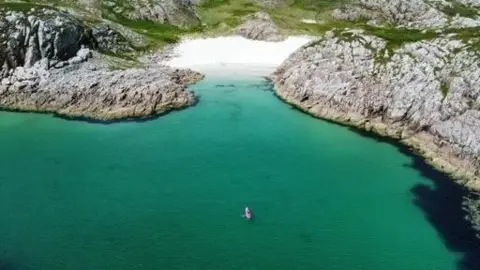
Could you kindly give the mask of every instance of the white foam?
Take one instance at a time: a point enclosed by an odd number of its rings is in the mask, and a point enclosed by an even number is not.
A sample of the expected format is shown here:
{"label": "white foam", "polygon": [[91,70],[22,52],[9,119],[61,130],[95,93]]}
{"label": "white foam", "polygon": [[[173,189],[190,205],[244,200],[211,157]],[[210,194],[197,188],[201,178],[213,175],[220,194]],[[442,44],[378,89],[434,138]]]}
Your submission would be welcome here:
{"label": "white foam", "polygon": [[207,75],[243,75],[266,76],[273,72],[289,55],[308,42],[313,38],[304,36],[290,37],[281,42],[271,42],[250,40],[239,36],[222,37],[199,39],[191,39],[183,40],[175,49],[175,56],[164,63],[170,66],[181,68],[189,68],[203,73]]}

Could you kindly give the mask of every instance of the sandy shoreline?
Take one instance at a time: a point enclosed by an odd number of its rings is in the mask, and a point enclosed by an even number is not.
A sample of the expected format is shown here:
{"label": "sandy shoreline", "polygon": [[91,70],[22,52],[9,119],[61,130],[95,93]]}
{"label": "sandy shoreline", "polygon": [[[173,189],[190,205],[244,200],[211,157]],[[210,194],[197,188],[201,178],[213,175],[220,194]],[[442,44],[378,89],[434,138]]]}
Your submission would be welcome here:
{"label": "sandy shoreline", "polygon": [[179,68],[188,68],[204,74],[208,76],[257,76],[262,77],[270,75],[288,56],[299,48],[312,40],[312,37],[302,36],[298,36],[290,37],[281,42],[271,42],[251,40],[238,36],[220,37],[196,39],[185,39],[173,49],[171,57],[163,63],[169,66]]}

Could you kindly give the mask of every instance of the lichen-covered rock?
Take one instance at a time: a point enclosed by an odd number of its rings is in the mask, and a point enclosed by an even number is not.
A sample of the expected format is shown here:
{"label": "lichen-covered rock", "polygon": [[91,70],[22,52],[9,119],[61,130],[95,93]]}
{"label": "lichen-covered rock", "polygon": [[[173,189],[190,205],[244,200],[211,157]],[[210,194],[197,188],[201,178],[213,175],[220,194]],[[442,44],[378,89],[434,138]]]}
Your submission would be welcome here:
{"label": "lichen-covered rock", "polygon": [[2,24],[0,24],[0,43],[1,53],[0,57],[1,63],[4,68],[4,72],[17,67],[22,66],[30,67],[36,62],[43,58],[66,60],[74,56],[83,44],[87,44],[87,39],[85,35],[85,29],[82,23],[69,14],[48,10],[43,10],[36,13],[40,15],[0,10],[0,20],[3,18]]}
{"label": "lichen-covered rock", "polygon": [[134,20],[147,20],[162,23],[166,23],[182,27],[194,26],[200,24],[200,20],[195,10],[195,1],[189,0],[128,0],[123,3],[128,6],[122,13],[126,14],[127,17]]}
{"label": "lichen-covered rock", "polygon": [[99,54],[95,58],[90,48],[99,49],[103,52],[119,53],[133,51],[129,41],[115,31],[107,24],[100,25],[91,29],[68,13],[47,9],[40,9],[25,13],[0,10],[0,59],[2,64],[0,90],[0,109],[55,113],[63,116],[105,120],[145,117],[188,106],[195,102],[195,96],[185,88],[189,85],[201,79],[203,75],[187,70],[176,70],[158,65],[143,69],[134,69],[111,71],[106,61]]}
{"label": "lichen-covered rock", "polygon": [[461,41],[446,37],[406,44],[394,52],[388,50],[386,41],[357,31],[348,31],[340,34],[328,33],[321,39],[305,46],[289,57],[271,77],[277,93],[283,99],[316,116],[341,122],[399,139],[416,149],[426,157],[428,161],[457,178],[463,180],[465,185],[480,190],[480,58]]}
{"label": "lichen-covered rock", "polygon": [[107,24],[101,24],[96,26],[91,29],[91,35],[93,36],[93,40],[95,48],[103,52],[110,52],[115,54],[129,52],[133,52],[134,50],[128,40],[119,34],[115,31]]}
{"label": "lichen-covered rock", "polygon": [[[180,70],[158,66],[154,68],[140,69],[131,69],[111,71],[98,59],[93,59],[87,62],[78,63],[74,62],[63,68],[44,69],[40,61],[30,68],[17,67],[12,74],[0,87],[0,109],[53,113],[67,117],[76,117],[103,120],[112,120],[149,117],[172,110],[186,107],[195,103],[195,95],[186,89],[187,85],[194,83],[203,78],[201,74],[188,70]],[[89,57],[92,55],[88,51],[80,50],[74,58]]]}
{"label": "lichen-covered rock", "polygon": [[275,41],[281,41],[285,38],[281,35],[277,26],[267,13],[263,12],[258,12],[254,14],[246,17],[244,23],[238,27],[236,33],[246,38],[254,40]]}
{"label": "lichen-covered rock", "polygon": [[[342,8],[334,10],[333,17],[336,19],[353,21],[366,19],[371,21],[372,24],[394,24],[398,26],[416,29],[435,28],[451,27],[456,28],[474,27],[480,25],[480,17],[472,18],[457,16],[453,18],[445,13],[444,11],[448,9],[452,9],[452,2],[446,1],[411,0],[357,0],[350,2]],[[465,4],[469,5],[473,9],[478,0],[464,0]]]}

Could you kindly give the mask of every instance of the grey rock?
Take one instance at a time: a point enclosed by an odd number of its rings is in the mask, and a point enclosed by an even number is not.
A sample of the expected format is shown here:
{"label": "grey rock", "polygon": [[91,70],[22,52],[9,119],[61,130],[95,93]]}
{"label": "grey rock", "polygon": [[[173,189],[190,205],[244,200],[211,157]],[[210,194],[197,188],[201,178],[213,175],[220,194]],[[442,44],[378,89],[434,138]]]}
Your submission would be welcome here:
{"label": "grey rock", "polygon": [[1,81],[1,85],[8,85],[6,86],[11,85],[11,83],[9,79],[5,78],[4,77]]}
{"label": "grey rock", "polygon": [[[413,29],[440,28],[448,27],[456,28],[475,27],[480,25],[480,17],[474,18],[457,17],[453,18],[442,12],[452,5],[451,1],[410,0],[355,0],[347,3],[344,7],[337,9],[333,12],[333,17],[337,19],[353,21],[364,19],[372,20],[377,25],[382,24],[394,24],[400,27],[413,28]],[[463,0],[468,5],[472,6],[478,0]]]}
{"label": "grey rock", "polygon": [[404,143],[418,150],[432,164],[438,168],[449,173],[468,187],[480,190],[480,89],[480,58],[471,56],[473,52],[461,41],[446,37],[421,42],[407,43],[385,59],[385,41],[379,38],[367,35],[361,31],[353,32],[348,35],[329,33],[319,40],[310,43],[297,51],[284,62],[271,77],[278,95],[283,99],[316,116],[344,123],[399,139]]}
{"label": "grey rock", "polygon": [[68,62],[63,61],[59,61],[59,62],[55,64],[55,68],[62,68],[68,64]]}
{"label": "grey rock", "polygon": [[91,53],[90,49],[86,48],[83,48],[78,51],[77,50],[76,56],[80,58],[81,59],[83,60],[81,61],[85,61],[92,57],[92,53]]}
{"label": "grey rock", "polygon": [[14,83],[13,86],[16,90],[21,90],[25,88],[28,84],[26,81],[18,81]]}
{"label": "grey rock", "polygon": [[43,58],[66,60],[74,56],[84,42],[83,35],[85,29],[81,23],[69,14],[55,11],[43,13],[42,18],[31,15],[27,17],[22,12],[11,12],[0,31],[7,34],[0,42],[8,45],[0,51],[0,60],[7,70],[14,69],[20,66],[31,67],[38,61]]}
{"label": "grey rock", "polygon": [[133,52],[134,50],[127,39],[116,31],[115,31],[107,24],[101,24],[96,26],[92,30],[92,35],[95,41],[95,48],[103,52],[111,52],[115,54],[129,52]]}
{"label": "grey rock", "polygon": [[[53,112],[68,117],[77,117],[102,120],[113,120],[146,117],[189,106],[195,103],[195,96],[187,89],[187,85],[194,83],[203,78],[201,74],[188,70],[179,70],[161,66],[145,69],[133,69],[109,71],[99,59],[93,58],[87,62],[61,69],[38,70],[36,80],[17,82],[11,87],[4,91],[0,100],[0,107],[10,109],[30,111]],[[31,69],[26,69],[27,74]]]}
{"label": "grey rock", "polygon": [[192,26],[200,24],[200,20],[196,12],[194,1],[182,0],[130,0],[128,3],[129,8],[125,8],[126,16],[134,20],[147,20],[162,23],[166,23],[182,27]]}
{"label": "grey rock", "polygon": [[81,62],[85,60],[83,59],[82,58],[78,56],[75,56],[71,58],[68,61],[68,62],[70,65],[82,63]]}
{"label": "grey rock", "polygon": [[[92,30],[69,13],[46,9],[27,15],[21,12],[6,11],[2,9],[0,13],[0,51],[0,64],[3,68],[0,73],[1,77],[6,76],[11,70],[19,66],[31,67],[42,59],[52,60],[51,66],[62,67],[66,63],[60,64],[55,61],[67,61],[73,57],[78,56],[84,61],[90,57],[86,48],[82,50],[84,46],[110,53],[124,53],[133,51],[132,44],[136,45],[140,48],[147,45],[147,41],[139,39],[136,35],[126,31],[121,27],[117,27],[132,37],[132,41],[127,39],[117,31],[104,24],[97,26]],[[77,63],[79,59],[75,58],[69,62]]]}
{"label": "grey rock", "polygon": [[237,34],[249,39],[255,40],[274,41],[281,41],[285,39],[280,33],[279,29],[274,22],[267,13],[263,12],[258,12],[245,18],[245,22],[236,29]]}

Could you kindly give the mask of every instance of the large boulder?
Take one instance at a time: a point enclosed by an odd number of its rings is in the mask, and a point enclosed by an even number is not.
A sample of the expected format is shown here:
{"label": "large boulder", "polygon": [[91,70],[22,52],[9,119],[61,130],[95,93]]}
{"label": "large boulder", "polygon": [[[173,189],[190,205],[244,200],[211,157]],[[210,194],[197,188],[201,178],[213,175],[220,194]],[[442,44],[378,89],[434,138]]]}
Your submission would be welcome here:
{"label": "large boulder", "polygon": [[195,26],[200,24],[200,20],[195,10],[195,2],[191,0],[131,0],[123,2],[127,6],[123,12],[127,17],[133,20],[146,20],[161,23],[165,23],[181,27],[186,27]]}
{"label": "large boulder", "polygon": [[63,61],[75,56],[80,47],[87,43],[88,39],[85,35],[85,29],[82,23],[70,15],[65,13],[45,9],[39,11],[27,13],[0,10],[0,18],[4,18],[0,26],[0,44],[1,52],[0,59],[4,68],[3,72],[13,69],[19,66],[24,66],[29,67],[42,58],[55,59]]}
{"label": "large boulder", "polygon": [[281,41],[285,39],[281,34],[278,27],[268,14],[264,12],[257,12],[257,13],[250,15],[245,18],[245,22],[237,28],[236,33],[246,38],[254,40],[273,41]]}

